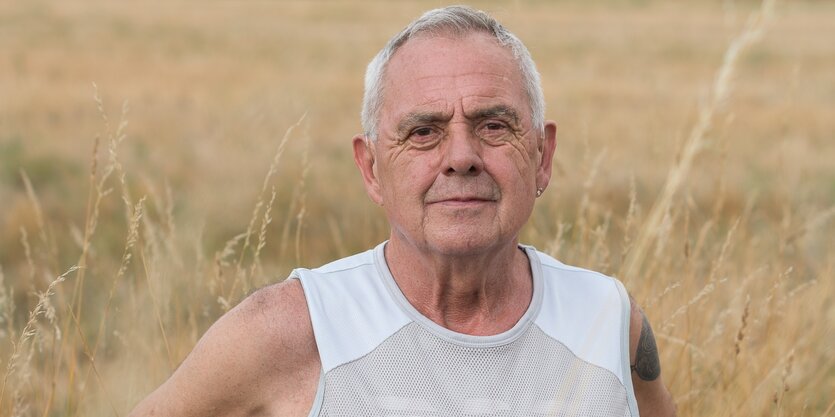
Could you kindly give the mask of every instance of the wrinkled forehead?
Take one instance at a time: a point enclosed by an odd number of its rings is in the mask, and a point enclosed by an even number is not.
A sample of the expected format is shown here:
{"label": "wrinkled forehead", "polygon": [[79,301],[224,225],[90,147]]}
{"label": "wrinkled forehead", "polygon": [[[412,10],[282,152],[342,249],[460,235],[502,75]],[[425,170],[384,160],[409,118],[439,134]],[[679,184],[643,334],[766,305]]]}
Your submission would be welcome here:
{"label": "wrinkled forehead", "polygon": [[522,73],[511,51],[498,43],[494,36],[486,33],[476,32],[464,35],[455,33],[439,33],[421,34],[410,39],[395,52],[388,64],[384,75],[381,114],[382,122],[405,112],[416,106],[437,105],[453,106],[457,101],[481,102],[485,105],[494,105],[500,102],[509,106],[519,107],[518,111],[526,115],[530,114]]}

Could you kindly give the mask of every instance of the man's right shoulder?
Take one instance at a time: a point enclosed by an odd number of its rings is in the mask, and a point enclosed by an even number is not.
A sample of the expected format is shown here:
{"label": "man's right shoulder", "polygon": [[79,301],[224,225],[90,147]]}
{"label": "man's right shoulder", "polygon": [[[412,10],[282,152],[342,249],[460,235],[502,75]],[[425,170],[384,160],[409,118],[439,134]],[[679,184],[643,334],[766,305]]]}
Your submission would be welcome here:
{"label": "man's right shoulder", "polygon": [[157,414],[162,415],[198,416],[211,415],[245,415],[261,413],[280,415],[303,415],[301,411],[308,410],[315,395],[320,366],[314,337],[301,284],[294,278],[255,291],[213,324],[170,378],[139,405],[132,415],[140,416]]}
{"label": "man's right shoulder", "polygon": [[284,281],[258,289],[247,297],[221,319],[231,321],[226,326],[246,328],[256,339],[258,351],[253,354],[266,355],[280,354],[296,363],[318,359],[313,331],[303,288],[298,279],[291,278]]}

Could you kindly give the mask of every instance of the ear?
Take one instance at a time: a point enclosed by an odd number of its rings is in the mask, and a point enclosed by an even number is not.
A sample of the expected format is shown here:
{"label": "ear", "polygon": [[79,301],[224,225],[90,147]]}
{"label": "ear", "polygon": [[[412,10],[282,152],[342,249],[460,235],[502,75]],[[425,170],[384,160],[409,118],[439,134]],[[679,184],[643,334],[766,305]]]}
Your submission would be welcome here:
{"label": "ear", "polygon": [[354,156],[354,160],[361,174],[367,194],[377,205],[383,205],[383,200],[379,180],[377,173],[375,143],[362,134],[359,134],[353,137],[352,141]]}
{"label": "ear", "polygon": [[539,144],[539,153],[540,159],[536,177],[536,184],[538,188],[546,189],[549,183],[551,176],[556,143],[556,134],[557,126],[554,121],[546,121],[544,128],[544,133]]}

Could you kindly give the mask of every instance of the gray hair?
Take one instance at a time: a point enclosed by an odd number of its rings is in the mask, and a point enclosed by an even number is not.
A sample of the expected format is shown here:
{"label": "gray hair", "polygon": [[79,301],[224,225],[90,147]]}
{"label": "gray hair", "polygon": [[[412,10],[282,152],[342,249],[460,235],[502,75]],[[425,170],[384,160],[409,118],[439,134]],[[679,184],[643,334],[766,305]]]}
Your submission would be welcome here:
{"label": "gray hair", "polygon": [[383,80],[388,63],[396,51],[410,39],[420,34],[452,33],[460,36],[476,32],[482,32],[492,35],[500,45],[511,51],[520,69],[531,112],[533,128],[541,132],[544,127],[544,115],[545,103],[539,74],[528,50],[518,38],[487,13],[465,6],[448,6],[448,7],[430,10],[414,21],[389,41],[386,45],[369,63],[365,75],[364,94],[361,115],[362,127],[367,137],[376,141],[379,118],[383,99]]}

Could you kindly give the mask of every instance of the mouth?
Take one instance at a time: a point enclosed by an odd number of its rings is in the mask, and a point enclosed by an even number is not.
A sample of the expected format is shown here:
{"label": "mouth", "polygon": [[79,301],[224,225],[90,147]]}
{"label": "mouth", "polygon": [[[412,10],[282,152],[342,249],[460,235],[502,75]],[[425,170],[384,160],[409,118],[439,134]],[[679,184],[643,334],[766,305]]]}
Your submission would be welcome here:
{"label": "mouth", "polygon": [[457,196],[453,197],[448,197],[427,201],[427,205],[437,205],[452,206],[454,207],[459,206],[463,207],[468,206],[472,206],[492,203],[496,201],[495,199],[489,198],[470,196]]}
{"label": "mouth", "polygon": [[425,206],[437,206],[451,208],[478,208],[497,203],[501,198],[501,192],[498,186],[487,174],[468,178],[448,177],[440,176],[424,194]]}

